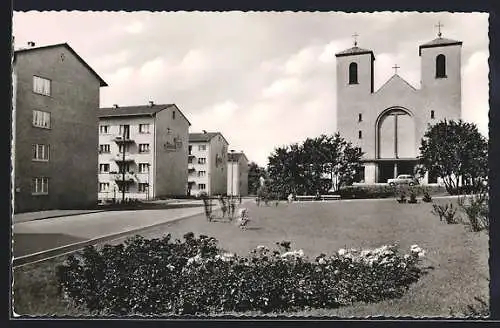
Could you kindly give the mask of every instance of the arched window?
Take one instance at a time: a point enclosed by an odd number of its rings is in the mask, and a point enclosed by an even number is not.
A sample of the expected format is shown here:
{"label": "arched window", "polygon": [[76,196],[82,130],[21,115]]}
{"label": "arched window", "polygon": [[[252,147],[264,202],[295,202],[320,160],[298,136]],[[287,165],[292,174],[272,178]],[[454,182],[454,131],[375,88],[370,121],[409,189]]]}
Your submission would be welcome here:
{"label": "arched window", "polygon": [[445,78],[446,76],[446,59],[444,55],[442,54],[441,54],[436,57],[436,78]]}
{"label": "arched window", "polygon": [[433,119],[435,118],[435,114],[434,110],[431,110],[431,116],[430,114],[432,120]]}
{"label": "arched window", "polygon": [[354,63],[354,62],[349,65],[349,84],[357,84],[358,82],[358,67],[357,63]]}

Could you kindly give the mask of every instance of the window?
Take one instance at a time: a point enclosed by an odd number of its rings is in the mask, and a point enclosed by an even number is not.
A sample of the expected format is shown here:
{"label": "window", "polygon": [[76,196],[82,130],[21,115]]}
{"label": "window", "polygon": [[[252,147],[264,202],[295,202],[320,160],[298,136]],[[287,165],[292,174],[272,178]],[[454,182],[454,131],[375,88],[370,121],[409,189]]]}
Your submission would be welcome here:
{"label": "window", "polygon": [[41,111],[37,110],[33,110],[33,126],[38,127],[45,128],[49,129],[51,127],[50,122],[51,114],[48,112]]}
{"label": "window", "polygon": [[148,173],[149,171],[149,164],[147,163],[139,163],[138,170],[139,168],[139,173]]}
{"label": "window", "polygon": [[44,95],[49,96],[51,95],[51,81],[48,79],[36,76],[33,76],[33,92]]}
{"label": "window", "polygon": [[109,191],[109,183],[99,183],[99,192],[105,192]]}
{"label": "window", "polygon": [[193,158],[192,157],[188,157],[188,164],[193,164]]}
{"label": "window", "polygon": [[360,112],[358,115],[358,122],[362,122],[362,115]]}
{"label": "window", "polygon": [[199,158],[198,160],[198,164],[206,164],[206,158]]}
{"label": "window", "polygon": [[361,139],[362,139],[362,132],[360,129],[358,132],[358,138]]}
{"label": "window", "polygon": [[435,114],[434,110],[431,110],[430,115],[432,120],[433,119],[435,118]]}
{"label": "window", "polygon": [[99,172],[102,173],[109,173],[110,169],[110,164],[99,164]]}
{"label": "window", "polygon": [[206,145],[199,145],[198,148],[199,151],[206,151]]}
{"label": "window", "polygon": [[119,192],[124,192],[122,191],[129,192],[129,185],[127,184],[120,183],[122,184],[118,184],[118,188]]}
{"label": "window", "polygon": [[358,67],[357,63],[354,63],[354,62],[349,65],[349,84],[358,84]]}
{"label": "window", "polygon": [[48,194],[48,178],[44,177],[38,177],[32,179],[32,194]]}
{"label": "window", "polygon": [[174,109],[172,112],[172,119],[175,120],[176,113]]}
{"label": "window", "polygon": [[37,161],[49,161],[49,155],[50,149],[49,145],[39,144],[33,144],[32,147],[33,157],[32,155],[32,160]]}
{"label": "window", "polygon": [[198,173],[198,177],[204,177],[206,175],[206,171],[199,171]]}
{"label": "window", "polygon": [[149,144],[139,144],[139,153],[147,153],[151,150],[149,148]]}
{"label": "window", "polygon": [[125,151],[127,153],[128,153],[130,149],[129,144],[120,144],[119,147],[119,153],[123,153]]}
{"label": "window", "polygon": [[100,134],[108,134],[109,132],[109,125],[100,125],[99,130]]}
{"label": "window", "polygon": [[103,144],[99,145],[99,153],[110,153],[110,145],[108,144]]}
{"label": "window", "polygon": [[446,78],[446,59],[444,55],[442,54],[441,54],[436,57],[436,78]]}
{"label": "window", "polygon": [[198,189],[201,190],[205,190],[206,189],[206,185],[204,184],[198,184]]}
{"label": "window", "polygon": [[150,124],[139,124],[139,133],[150,133],[149,126],[150,128]]}
{"label": "window", "polygon": [[148,184],[146,183],[139,183],[138,186],[138,192],[143,192],[141,193],[147,192],[148,186]]}
{"label": "window", "polygon": [[125,139],[128,139],[130,136],[130,125],[120,125],[119,128],[119,134],[120,136],[124,136]]}
{"label": "window", "polygon": [[188,154],[191,155],[192,155],[192,147],[190,144],[188,147]]}
{"label": "window", "polygon": [[130,172],[130,164],[128,163],[125,164],[121,163],[119,164],[118,165],[119,173],[128,172]]}

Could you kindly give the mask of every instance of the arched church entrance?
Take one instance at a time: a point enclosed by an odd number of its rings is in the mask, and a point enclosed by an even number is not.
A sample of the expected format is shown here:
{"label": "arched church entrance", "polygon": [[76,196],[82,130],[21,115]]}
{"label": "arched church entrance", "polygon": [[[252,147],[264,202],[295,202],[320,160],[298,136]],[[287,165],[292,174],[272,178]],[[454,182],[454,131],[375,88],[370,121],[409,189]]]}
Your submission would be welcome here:
{"label": "arched church entrance", "polygon": [[393,178],[400,174],[413,174],[417,159],[417,149],[415,141],[415,125],[414,118],[410,111],[401,107],[393,107],[382,112],[376,122],[376,134],[377,138],[376,145],[376,153],[378,165],[378,183],[386,183],[388,179]]}

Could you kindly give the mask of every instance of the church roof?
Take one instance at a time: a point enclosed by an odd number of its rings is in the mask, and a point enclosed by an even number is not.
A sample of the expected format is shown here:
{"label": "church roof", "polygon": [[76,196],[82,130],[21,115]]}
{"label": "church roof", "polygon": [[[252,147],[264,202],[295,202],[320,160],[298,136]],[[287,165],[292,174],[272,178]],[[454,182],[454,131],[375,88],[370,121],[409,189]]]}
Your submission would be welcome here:
{"label": "church roof", "polygon": [[390,85],[397,84],[401,85],[404,87],[409,87],[412,91],[418,90],[400,76],[398,74],[394,74],[391,78],[384,83],[376,92],[377,93],[386,88]]}
{"label": "church roof", "polygon": [[367,54],[371,54],[373,60],[375,60],[374,54],[372,50],[365,49],[355,46],[354,47],[344,50],[335,54],[336,57],[346,56],[357,55]]}
{"label": "church roof", "polygon": [[424,48],[440,47],[444,46],[461,45],[462,45],[462,41],[458,41],[450,39],[439,37],[429,42],[423,44],[419,46],[419,57],[421,54],[421,50]]}

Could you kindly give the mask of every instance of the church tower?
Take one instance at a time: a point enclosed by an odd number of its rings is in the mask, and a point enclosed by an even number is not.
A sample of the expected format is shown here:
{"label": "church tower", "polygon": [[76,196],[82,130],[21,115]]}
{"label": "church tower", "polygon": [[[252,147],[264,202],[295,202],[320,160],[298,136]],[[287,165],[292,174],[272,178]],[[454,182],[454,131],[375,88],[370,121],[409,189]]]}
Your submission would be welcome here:
{"label": "church tower", "polygon": [[424,111],[429,123],[434,124],[443,119],[453,120],[457,120],[461,118],[461,54],[462,42],[449,39],[443,37],[440,29],[442,25],[438,24],[439,31],[438,38],[419,46],[419,55],[421,58],[421,92],[424,102],[422,110]]}
{"label": "church tower", "polygon": [[362,142],[363,138],[362,134],[367,131],[363,126],[363,117],[368,117],[370,113],[366,103],[374,91],[374,63],[375,57],[372,50],[364,49],[357,46],[357,42],[355,39],[353,47],[336,54],[337,104],[337,131],[344,137],[352,141],[357,145],[363,148]]}

